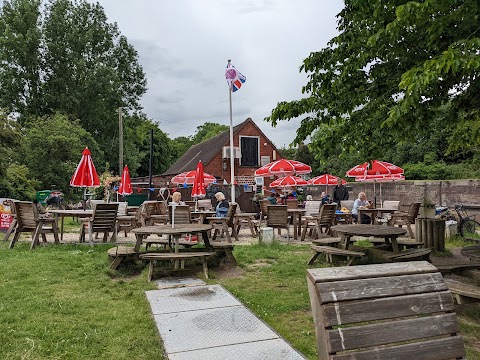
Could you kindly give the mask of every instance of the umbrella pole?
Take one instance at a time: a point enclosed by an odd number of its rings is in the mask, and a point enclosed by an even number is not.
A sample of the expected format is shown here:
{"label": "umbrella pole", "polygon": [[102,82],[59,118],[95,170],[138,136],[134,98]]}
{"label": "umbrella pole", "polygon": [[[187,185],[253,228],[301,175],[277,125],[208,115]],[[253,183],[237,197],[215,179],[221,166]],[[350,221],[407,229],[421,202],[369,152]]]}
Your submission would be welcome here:
{"label": "umbrella pole", "polygon": [[174,228],[174,219],[175,209],[175,205],[176,204],[172,203],[172,228]]}
{"label": "umbrella pole", "polygon": [[83,210],[86,210],[86,193],[87,189],[88,188],[84,187],[84,191],[82,204]]}

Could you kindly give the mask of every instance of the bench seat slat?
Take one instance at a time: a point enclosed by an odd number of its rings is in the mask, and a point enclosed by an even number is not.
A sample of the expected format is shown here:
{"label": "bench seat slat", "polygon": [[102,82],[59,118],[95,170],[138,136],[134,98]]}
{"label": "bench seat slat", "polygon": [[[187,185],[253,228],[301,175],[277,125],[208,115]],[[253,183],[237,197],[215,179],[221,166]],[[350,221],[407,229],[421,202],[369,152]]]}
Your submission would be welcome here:
{"label": "bench seat slat", "polygon": [[211,256],[216,254],[212,252],[182,252],[180,253],[150,253],[142,254],[141,253],[140,258],[145,259],[162,260],[169,260],[171,259],[176,260],[193,258],[200,257],[206,257]]}
{"label": "bench seat slat", "polygon": [[465,352],[462,338],[459,336],[452,336],[454,337],[444,338],[426,341],[419,343],[413,343],[401,345],[393,347],[388,347],[336,355],[331,356],[333,360],[363,360],[380,359],[403,360],[421,359],[424,360],[444,360],[465,357]]}
{"label": "bench seat slat", "polygon": [[324,317],[325,327],[344,324],[394,318],[453,311],[454,309],[453,297],[449,291],[401,296],[394,297],[356,301],[354,302],[332,303],[324,305]]}
{"label": "bench seat slat", "polygon": [[347,350],[369,347],[406,341],[443,335],[447,335],[459,332],[459,326],[455,314],[450,313],[429,317],[424,317],[366,325],[329,330],[330,342],[330,347],[329,352],[334,353]]}
{"label": "bench seat slat", "polygon": [[435,273],[431,274],[422,274],[392,277],[351,280],[338,282],[318,283],[317,287],[320,294],[321,303],[327,303],[337,301],[354,300],[415,294],[439,291],[444,291],[448,289],[440,273]]}
{"label": "bench seat slat", "polygon": [[367,266],[347,267],[326,268],[316,269],[309,269],[307,276],[313,283],[365,278],[373,278],[393,276],[423,273],[433,273],[439,271],[436,267],[426,262],[405,262],[403,263],[396,263],[388,264],[388,268],[383,264],[375,264]]}
{"label": "bench seat slat", "polygon": [[447,278],[445,278],[445,281],[450,291],[453,293],[472,298],[476,299],[480,299],[480,287],[471,284],[463,283],[462,282]]}
{"label": "bench seat slat", "polygon": [[352,256],[358,256],[360,257],[366,255],[362,252],[354,251],[341,249],[328,246],[312,246],[311,249],[317,252],[321,252],[331,254],[337,255]]}

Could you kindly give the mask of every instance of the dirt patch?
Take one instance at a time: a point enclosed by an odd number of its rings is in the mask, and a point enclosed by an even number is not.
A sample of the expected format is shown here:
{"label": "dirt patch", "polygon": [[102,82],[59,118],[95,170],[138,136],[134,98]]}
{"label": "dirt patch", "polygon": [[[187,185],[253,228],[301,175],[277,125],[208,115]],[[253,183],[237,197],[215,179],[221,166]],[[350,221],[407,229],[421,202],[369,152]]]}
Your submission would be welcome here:
{"label": "dirt patch", "polygon": [[225,267],[227,268],[219,268],[212,270],[211,270],[215,275],[217,279],[239,278],[243,277],[245,272],[244,270],[238,267],[229,268]]}
{"label": "dirt patch", "polygon": [[461,254],[461,247],[457,247],[459,248],[454,248],[450,251],[451,255],[449,256],[438,256],[430,255],[431,260],[434,265],[438,265],[459,264],[463,264],[468,263],[470,262],[469,258],[466,257]]}

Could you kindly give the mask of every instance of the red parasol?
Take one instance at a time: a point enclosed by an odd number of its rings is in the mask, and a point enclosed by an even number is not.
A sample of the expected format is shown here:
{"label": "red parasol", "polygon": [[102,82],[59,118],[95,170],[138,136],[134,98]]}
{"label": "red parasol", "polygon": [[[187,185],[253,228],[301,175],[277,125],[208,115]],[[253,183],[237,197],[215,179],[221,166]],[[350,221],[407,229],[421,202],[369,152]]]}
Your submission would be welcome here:
{"label": "red parasol", "polygon": [[130,175],[130,173],[127,165],[125,165],[122,174],[121,179],[120,186],[118,190],[118,194],[123,196],[132,194],[133,193],[131,180]]}
{"label": "red parasol", "polygon": [[256,170],[254,175],[257,177],[265,177],[274,175],[281,176],[287,176],[295,174],[308,174],[312,171],[310,166],[298,161],[285,159],[281,159],[265,165],[260,168]]}
{"label": "red parasol", "polygon": [[404,174],[404,170],[396,165],[387,162],[376,160],[368,162],[358,165],[347,171],[346,176],[358,178],[365,177],[368,175],[399,175]]}
{"label": "red parasol", "polygon": [[[319,176],[318,176],[308,180],[308,185],[337,185],[339,178],[339,177],[332,175],[328,174],[324,174]],[[342,184],[346,184],[347,182],[346,181],[342,179]]]}
{"label": "red parasol", "polygon": [[70,185],[74,187],[85,187],[83,188],[92,187],[100,187],[100,181],[91,157],[91,153],[87,146],[82,153],[82,157],[79,164],[70,181]]}
{"label": "red parasol", "polygon": [[[401,180],[405,180],[404,173],[403,169],[393,164],[386,162],[377,160],[373,160],[359,165],[347,171],[346,176],[355,177],[355,181],[362,181],[360,182],[373,181],[374,183],[374,195],[375,207],[376,205],[376,190],[375,183],[379,182]],[[381,185],[380,187],[380,198],[381,196]]]}
{"label": "red parasol", "polygon": [[201,161],[199,161],[197,165],[193,185],[191,196],[195,198],[205,197],[206,193],[205,191],[204,170],[203,165]]}
{"label": "red parasol", "polygon": [[[194,184],[195,177],[196,173],[196,169],[188,172],[184,172],[175,176],[171,179],[171,183],[177,185],[185,184],[192,185]],[[203,181],[205,185],[206,184],[216,183],[216,178],[210,174],[204,173],[204,177]]]}
{"label": "red parasol", "polygon": [[287,176],[285,177],[279,178],[274,181],[270,184],[270,187],[286,187],[303,186],[308,184],[307,181],[302,178],[293,176]]}

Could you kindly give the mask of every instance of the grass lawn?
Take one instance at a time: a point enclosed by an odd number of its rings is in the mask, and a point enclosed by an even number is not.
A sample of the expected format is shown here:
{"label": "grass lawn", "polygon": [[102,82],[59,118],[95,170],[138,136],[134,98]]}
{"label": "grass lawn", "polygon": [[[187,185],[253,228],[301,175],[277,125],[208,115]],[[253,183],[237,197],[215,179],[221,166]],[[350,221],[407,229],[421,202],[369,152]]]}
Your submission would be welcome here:
{"label": "grass lawn", "polygon": [[0,359],[163,359],[163,351],[144,291],[155,288],[146,278],[146,272],[141,273],[132,269],[128,277],[113,277],[107,269],[108,265],[106,251],[109,246],[98,245],[93,247],[83,245],[41,246],[33,251],[29,251],[29,244],[18,243],[13,250],[8,250],[5,242],[0,243]]}
{"label": "grass lawn", "polygon": [[[0,359],[163,359],[163,349],[144,294],[145,290],[154,289],[154,284],[147,282],[147,268],[140,264],[126,268],[122,267],[119,273],[109,272],[106,250],[110,245],[81,245],[41,246],[33,251],[29,251],[29,243],[18,243],[13,250],[8,250],[6,243],[0,242]],[[222,284],[259,317],[310,359],[316,359],[315,336],[306,281],[306,262],[310,255],[309,247],[278,245],[268,247],[254,246],[236,246],[234,253],[243,272],[239,277],[225,276],[228,272],[212,270],[209,282]],[[457,308],[457,312],[460,316],[461,332],[465,339],[468,359],[480,359],[480,350],[476,344],[480,344],[480,305],[464,305]],[[316,262],[315,267],[323,266],[321,262]]]}

